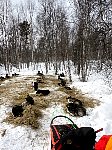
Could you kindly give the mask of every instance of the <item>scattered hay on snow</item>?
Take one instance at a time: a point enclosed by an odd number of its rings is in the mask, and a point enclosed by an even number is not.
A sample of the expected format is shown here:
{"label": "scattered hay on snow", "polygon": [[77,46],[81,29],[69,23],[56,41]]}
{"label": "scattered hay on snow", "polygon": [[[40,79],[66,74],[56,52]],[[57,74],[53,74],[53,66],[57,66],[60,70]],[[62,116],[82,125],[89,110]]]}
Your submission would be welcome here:
{"label": "scattered hay on snow", "polygon": [[4,121],[11,124],[14,124],[15,126],[20,125],[24,125],[29,126],[34,129],[36,129],[40,127],[40,125],[39,121],[38,121],[41,116],[42,118],[42,112],[36,107],[32,105],[27,105],[29,106],[26,106],[25,110],[23,112],[23,116],[21,117],[15,117],[11,114],[13,113],[9,113],[7,118],[2,121]]}
{"label": "scattered hay on snow", "polygon": [[[72,97],[78,99],[83,103],[84,107],[89,108],[87,107],[93,108],[101,103],[99,101],[92,98],[90,98],[83,94],[82,93],[81,91],[73,88],[72,90],[68,90],[63,87],[59,87],[59,89],[57,90],[59,90],[66,93],[67,95]],[[69,102],[64,98],[63,102],[66,104]],[[65,110],[65,105],[64,108]]]}
{"label": "scattered hay on snow", "polygon": [[[34,95],[30,94],[32,96],[33,96],[34,101],[34,105],[28,105],[23,112],[23,115],[24,116],[15,118],[12,114],[13,113],[9,113],[6,119],[4,120],[5,122],[13,124],[17,126],[20,125],[24,125],[29,126],[35,129],[39,128],[41,125],[39,121],[42,116],[42,110],[47,108],[51,102],[57,102],[61,103],[65,111],[66,107],[65,109],[67,102],[68,102],[66,98],[67,96],[71,96],[76,98],[82,101],[85,108],[92,107],[92,108],[96,106],[94,105],[98,105],[98,101],[92,99],[87,97],[81,93],[82,92],[76,89],[68,90],[66,88],[58,86],[58,79],[54,79],[54,77],[50,78],[51,77],[47,78],[48,77],[44,78],[44,83],[39,83],[39,88],[51,88],[51,86],[53,90],[50,95],[46,96],[46,97],[33,94]],[[33,89],[31,86],[31,79],[34,79],[31,77],[27,78],[26,77],[20,85],[18,81],[15,86],[15,88],[18,84],[18,90],[22,85],[22,89],[24,86],[24,88],[23,92],[19,91],[17,92],[19,96],[15,95],[12,95],[12,101],[13,99],[12,105],[16,105],[21,104],[24,102],[26,97],[28,93],[32,93]],[[3,93],[5,92],[3,87],[3,89],[1,89],[2,94]],[[29,78],[30,80],[27,84],[25,83]],[[12,85],[8,87],[13,89],[13,85]],[[8,96],[10,94],[8,90],[7,93]],[[21,84],[24,83],[23,85]]]}

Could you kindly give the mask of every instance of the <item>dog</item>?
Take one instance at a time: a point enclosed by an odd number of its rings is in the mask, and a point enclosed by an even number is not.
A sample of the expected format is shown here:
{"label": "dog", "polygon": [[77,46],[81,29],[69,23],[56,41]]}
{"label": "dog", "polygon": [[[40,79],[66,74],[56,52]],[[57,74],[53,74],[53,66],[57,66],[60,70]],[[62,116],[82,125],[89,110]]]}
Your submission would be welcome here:
{"label": "dog", "polygon": [[13,105],[12,111],[12,115],[13,113],[14,117],[19,117],[23,116],[23,112],[24,110],[22,106],[23,105],[15,105],[14,107]]}
{"label": "dog", "polygon": [[35,91],[37,91],[38,87],[38,82],[34,82],[33,85]]}
{"label": "dog", "polygon": [[60,80],[61,82],[57,84],[60,86],[66,86],[66,81],[65,80],[60,78]]}
{"label": "dog", "polygon": [[29,97],[29,93],[25,99],[26,99],[26,104],[29,105],[29,104],[34,105],[34,101],[32,97],[30,95]]}
{"label": "dog", "polygon": [[44,90],[38,89],[36,93],[37,94],[42,94],[44,96],[48,95],[50,92],[49,90]]}

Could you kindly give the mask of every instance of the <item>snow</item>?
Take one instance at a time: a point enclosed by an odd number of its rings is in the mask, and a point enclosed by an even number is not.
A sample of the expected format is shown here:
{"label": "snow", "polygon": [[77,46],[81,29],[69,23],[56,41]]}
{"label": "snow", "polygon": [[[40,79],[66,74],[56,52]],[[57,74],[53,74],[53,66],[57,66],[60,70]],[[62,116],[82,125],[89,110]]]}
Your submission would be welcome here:
{"label": "snow", "polygon": [[[40,121],[42,125],[43,126],[39,129],[35,131],[30,128],[22,126],[23,127],[19,126],[16,127],[12,125],[5,123],[1,121],[6,117],[7,112],[11,111],[9,106],[5,104],[1,104],[0,107],[0,150],[23,150],[21,149],[28,150],[50,150],[50,134],[49,136],[50,125],[52,118],[58,115],[65,115],[71,118],[74,122],[76,124],[80,127],[83,127],[88,126],[92,127],[96,130],[103,128],[103,131],[99,132],[96,139],[97,140],[104,134],[109,135],[107,134],[112,134],[112,89],[105,81],[105,77],[103,74],[99,73],[94,73],[90,75],[87,82],[80,82],[78,76],[77,76],[72,73],[72,81],[73,81],[70,85],[70,87],[74,87],[82,91],[86,96],[94,98],[100,101],[100,105],[95,107],[96,108],[88,108],[87,111],[87,115],[83,117],[73,117],[68,114],[65,114],[63,108],[62,110],[62,106],[57,103],[52,103],[50,107],[43,111],[44,116],[43,117]],[[25,76],[30,75],[34,75],[38,72],[37,71],[41,69],[45,75],[45,68],[43,64],[36,70],[31,69],[33,68],[27,69],[22,69],[20,72],[15,69],[14,68],[12,73],[15,72]],[[4,68],[0,69],[0,74],[3,75],[5,74]],[[48,73],[54,75],[54,70],[53,72],[51,67]],[[62,123],[63,119],[61,119],[56,122],[61,123]],[[5,131],[5,135],[3,137],[2,135]],[[51,87],[52,91],[53,87]],[[4,83],[7,84],[7,82]]]}

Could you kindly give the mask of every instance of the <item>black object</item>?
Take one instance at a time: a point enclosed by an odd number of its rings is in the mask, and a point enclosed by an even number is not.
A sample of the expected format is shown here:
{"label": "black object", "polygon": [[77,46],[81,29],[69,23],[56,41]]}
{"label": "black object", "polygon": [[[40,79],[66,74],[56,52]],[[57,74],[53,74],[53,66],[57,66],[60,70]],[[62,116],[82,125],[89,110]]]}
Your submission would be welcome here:
{"label": "black object", "polygon": [[20,74],[15,73],[11,75],[13,76],[11,77],[15,77],[19,75]]}
{"label": "black object", "polygon": [[68,90],[73,90],[71,88],[65,85],[65,87],[64,88]]}
{"label": "black object", "polygon": [[37,75],[42,76],[43,76],[43,72],[42,74],[39,70],[37,74]]}
{"label": "black object", "polygon": [[82,102],[78,99],[70,96],[65,99],[67,99],[71,102],[73,102],[75,104],[82,106]]}
{"label": "black object", "polygon": [[60,78],[60,83],[58,83],[59,87],[61,84],[61,86],[65,86],[66,85],[66,81],[65,80]]}
{"label": "black object", "polygon": [[68,103],[66,106],[69,112],[76,116],[80,116],[81,117],[85,115],[86,115],[86,109],[82,106],[72,103]]}
{"label": "black object", "polygon": [[62,72],[60,75],[60,77],[65,77],[64,73]]}
{"label": "black object", "polygon": [[10,78],[10,77],[7,73],[6,76],[7,79]]}
{"label": "black object", "polygon": [[38,82],[34,82],[34,90],[37,91],[38,87]]}
{"label": "black object", "polygon": [[0,80],[2,81],[5,80],[5,77],[0,76]]}
{"label": "black object", "polygon": [[78,116],[82,117],[82,116],[86,115],[86,110],[83,106],[82,102],[79,100],[75,98],[72,98],[71,96],[67,98],[69,101],[67,105],[66,106],[69,112],[73,114],[74,116]]}
{"label": "black object", "polygon": [[51,92],[48,90],[44,90],[38,89],[36,93],[37,94],[41,94],[45,96],[49,94]]}
{"label": "black object", "polygon": [[32,97],[28,95],[27,96],[26,98],[25,98],[27,102],[28,106],[29,104],[34,105],[34,101]]}
{"label": "black object", "polygon": [[[51,122],[50,129],[51,127],[51,150],[94,150],[95,141],[96,135],[96,133],[93,128],[89,127],[84,127],[78,128],[76,124],[74,124],[74,122],[69,118],[65,116],[57,116],[53,118]],[[57,117],[63,117],[68,118],[71,123],[72,124],[55,125],[53,125],[53,122],[55,118],[59,118]]]}
{"label": "black object", "polygon": [[15,105],[14,107],[13,105],[12,112],[15,118],[16,117],[23,116],[23,112],[24,110],[22,106],[23,105]]}
{"label": "black object", "polygon": [[62,150],[69,150],[67,149],[74,150],[92,150],[94,149],[96,134],[93,128],[89,127],[82,127],[80,128],[74,129],[68,132],[66,136],[63,137],[61,141],[62,145],[63,145]]}

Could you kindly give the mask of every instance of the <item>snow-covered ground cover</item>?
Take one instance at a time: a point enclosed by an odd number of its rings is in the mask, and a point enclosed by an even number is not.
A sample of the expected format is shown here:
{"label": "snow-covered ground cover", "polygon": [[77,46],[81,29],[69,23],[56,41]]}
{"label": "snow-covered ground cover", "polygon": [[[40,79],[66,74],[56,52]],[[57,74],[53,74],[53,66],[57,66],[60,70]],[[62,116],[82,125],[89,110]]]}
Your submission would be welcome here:
{"label": "snow-covered ground cover", "polygon": [[[11,111],[9,106],[5,104],[1,104],[0,107],[0,136],[0,150],[23,150],[21,149],[28,150],[50,150],[50,138],[49,134],[50,124],[52,118],[58,115],[65,115],[71,118],[79,127],[83,127],[88,126],[92,127],[96,130],[103,127],[103,131],[97,134],[97,141],[102,135],[107,134],[112,134],[112,88],[107,85],[109,84],[105,84],[105,77],[100,73],[95,73],[91,75],[88,79],[88,82],[80,82],[78,76],[74,75],[72,71],[72,81],[73,81],[70,85],[70,87],[75,87],[80,90],[86,95],[90,97],[94,98],[100,101],[100,105],[95,107],[96,108],[88,108],[87,110],[87,114],[89,115],[82,117],[72,117],[68,114],[65,114],[65,113],[61,105],[56,104],[51,104],[51,106],[43,111],[44,116],[43,117],[40,121],[42,125],[42,127],[38,130],[33,130],[27,127],[23,127],[19,126],[15,127],[12,125],[7,124],[1,121],[6,117],[7,112]],[[40,68],[35,68],[38,70],[33,70],[32,68],[28,69],[23,69],[19,72],[18,73],[16,69],[14,69],[12,71],[26,76],[29,75],[34,75],[38,72],[36,71],[41,69],[45,74],[45,69],[44,65],[41,65]],[[54,76],[54,70],[51,68],[48,73],[49,74],[53,74]],[[2,69],[0,69],[0,73],[2,76],[6,72]],[[57,122],[62,123],[62,119]],[[64,73],[67,73],[66,69]]]}

